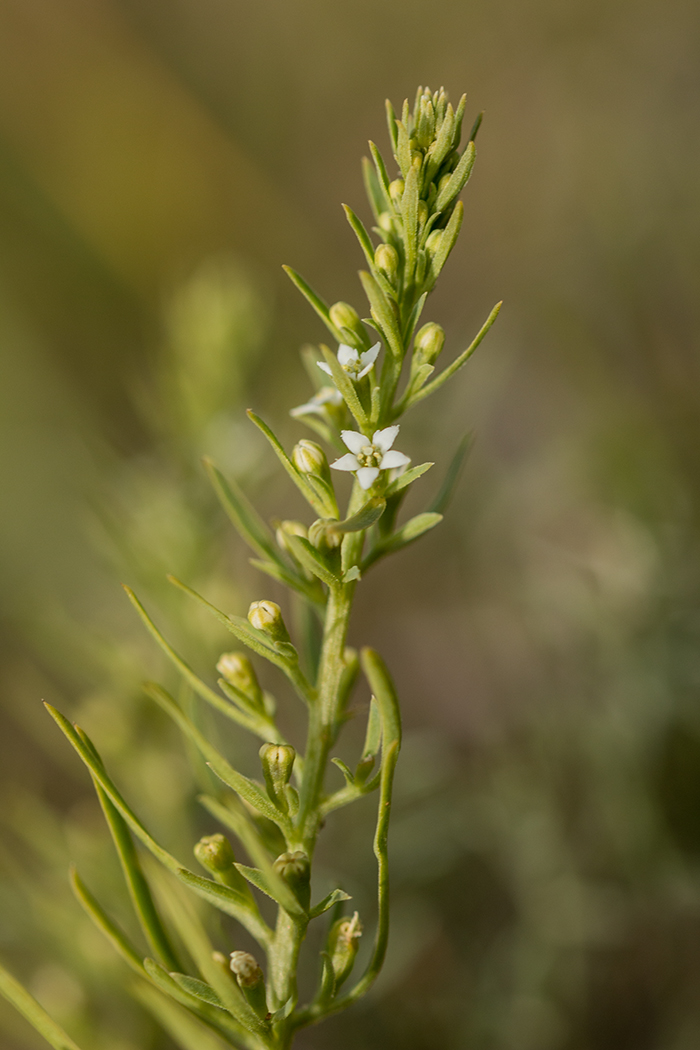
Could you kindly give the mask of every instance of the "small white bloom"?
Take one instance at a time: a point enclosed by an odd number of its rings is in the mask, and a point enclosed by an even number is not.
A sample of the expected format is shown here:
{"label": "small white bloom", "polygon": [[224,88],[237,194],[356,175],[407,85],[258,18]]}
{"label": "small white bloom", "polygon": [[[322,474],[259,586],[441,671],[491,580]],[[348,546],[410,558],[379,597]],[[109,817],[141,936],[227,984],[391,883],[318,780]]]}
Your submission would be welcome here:
{"label": "small white bloom", "polygon": [[[337,355],[338,362],[354,381],[359,381],[369,372],[378,356],[381,344],[377,342],[368,350],[361,353],[357,350],[345,344],[340,344]],[[325,362],[317,362],[319,368],[332,377],[330,366]]]}
{"label": "small white bloom", "polygon": [[409,457],[391,448],[399,431],[399,426],[395,425],[375,432],[371,440],[361,433],[345,430],[341,432],[342,440],[351,451],[331,464],[332,468],[355,473],[362,489],[368,490],[379,476],[380,471],[406,466],[410,461]]}
{"label": "small white bloom", "polygon": [[290,410],[290,416],[297,417],[309,414],[317,414],[325,417],[325,411],[324,406],[328,405],[339,406],[343,404],[343,398],[339,391],[334,387],[324,386],[306,403]]}

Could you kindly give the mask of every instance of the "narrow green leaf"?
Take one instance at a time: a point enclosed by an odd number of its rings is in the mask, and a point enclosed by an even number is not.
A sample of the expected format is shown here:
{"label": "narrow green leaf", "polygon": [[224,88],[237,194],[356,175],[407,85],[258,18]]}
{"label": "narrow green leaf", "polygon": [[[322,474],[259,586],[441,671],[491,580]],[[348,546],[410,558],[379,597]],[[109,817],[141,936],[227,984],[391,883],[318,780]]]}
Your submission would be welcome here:
{"label": "narrow green leaf", "polygon": [[418,208],[421,172],[421,160],[417,156],[411,164],[405,179],[405,186],[401,201],[405,254],[405,283],[410,285],[415,272],[418,230]]}
{"label": "narrow green leaf", "polygon": [[368,553],[362,563],[362,571],[364,572],[381,557],[400,550],[440,523],[443,517],[442,515],[429,512],[425,512],[411,519],[403,526],[395,532],[379,541]]}
{"label": "narrow green leaf", "polygon": [[387,207],[390,200],[390,196],[389,191],[390,181],[384,160],[377,146],[370,140],[369,144],[376,171],[379,184],[385,195]]}
{"label": "narrow green leaf", "polygon": [[236,793],[262,815],[289,831],[289,820],[274,806],[265,793],[257,784],[234,769],[193,723],[166,690],[154,683],[146,683],[145,690],[176,723],[185,736],[190,740],[201,753],[217,776],[230,786]]}
{"label": "narrow green leaf", "polygon": [[191,872],[183,868],[178,874],[180,881],[194,891],[203,899],[221,911],[233,917],[265,948],[269,947],[272,939],[272,932],[260,914],[256,904],[229,887]]}
{"label": "narrow green leaf", "polygon": [[[459,147],[461,136],[461,131],[466,105],[467,95],[463,94],[460,99],[455,112],[455,122],[452,146],[453,150]],[[475,136],[473,129],[469,139],[473,140]]]}
{"label": "narrow green leaf", "polygon": [[350,900],[353,898],[340,888],[336,888],[311,909],[309,914],[311,919],[318,917],[323,914],[336,904],[345,901]]}
{"label": "narrow green leaf", "polygon": [[226,1009],[225,1008],[219,997],[210,985],[196,978],[176,972],[169,972],[172,979],[183,989],[203,1002],[222,1010]]}
{"label": "narrow green leaf", "polygon": [[331,761],[342,773],[347,785],[353,788],[355,781],[355,777],[345,762],[335,756]]}
{"label": "narrow green leaf", "polygon": [[433,287],[455,244],[462,224],[464,211],[463,203],[459,201],[455,207],[447,225],[442,234],[438,248],[430,261],[429,272],[429,290]]}
{"label": "narrow green leaf", "polygon": [[393,152],[397,152],[397,124],[395,112],[391,102],[387,98],[385,105],[388,129]]}
{"label": "narrow green leaf", "polygon": [[338,585],[341,581],[329,567],[320,553],[308,540],[301,536],[290,535],[287,539],[296,558],[306,569],[330,587]]}
{"label": "narrow green leaf", "polygon": [[196,694],[227,717],[250,731],[259,735],[260,722],[243,713],[229,703],[201,680],[187,663],[175,651],[160,632],[133,591],[128,586],[123,585],[128,596],[143,622],[160,647],[177,669]]}
{"label": "narrow green leaf", "polygon": [[268,638],[264,633],[253,628],[247,620],[240,617],[228,616],[196,592],[174,576],[168,576],[169,581],[205,607],[241,641],[252,650],[280,668],[287,676],[302,699],[307,703],[313,696],[313,689],[306,680],[298,665],[298,656],[293,646],[289,643],[275,642]]}
{"label": "narrow green leaf", "polygon": [[400,360],[403,354],[403,348],[395,312],[378,283],[371,274],[365,271],[360,271],[359,276],[370,305],[372,316],[390,350],[395,357]]}
{"label": "narrow green leaf", "polygon": [[348,205],[342,204],[347,219],[356,236],[371,269],[374,269],[374,247],[368,234],[362,222],[352,209]]}
{"label": "narrow green leaf", "polygon": [[128,965],[138,973],[143,974],[143,963],[140,955],[120,928],[112,921],[96,899],[82,881],[73,865],[69,871],[72,889],[78,901],[96,926],[106,937]]}
{"label": "narrow green leaf", "polygon": [[368,528],[380,518],[386,507],[386,502],[384,498],[380,497],[374,497],[367,502],[357,513],[342,521],[333,523],[334,529],[344,533],[362,531]]}
{"label": "narrow green leaf", "polygon": [[393,496],[411,484],[431,468],[435,464],[431,462],[427,462],[412,468],[410,468],[394,480],[388,487],[386,491],[387,498]]}
{"label": "narrow green leaf", "polygon": [[[291,915],[300,918],[306,918],[306,913],[288,886],[280,879],[273,882],[269,879],[268,875],[258,868],[236,863],[237,870],[254,886],[281,906]],[[280,882],[285,888],[285,892],[280,893]]]}
{"label": "narrow green leaf", "polygon": [[405,120],[395,120],[397,137],[396,144],[396,159],[404,179],[406,178],[411,166],[411,154],[408,130]]}
{"label": "narrow green leaf", "polygon": [[118,855],[131,900],[142,930],[150,947],[168,968],[176,969],[180,964],[175,954],[152,898],[149,887],[143,874],[128,826],[99,783],[93,778],[94,786]]}
{"label": "narrow green leaf", "polygon": [[439,212],[445,210],[463,189],[471,174],[476,156],[475,146],[472,139],[468,144],[448,182],[439,193],[434,206],[434,210]]}
{"label": "narrow green leaf", "polygon": [[366,194],[374,216],[377,221],[382,213],[387,207],[377,174],[368,158],[362,157],[362,168],[363,180]]}
{"label": "narrow green leaf", "polygon": [[450,463],[440,490],[430,507],[430,511],[444,514],[452,498],[465,459],[472,445],[473,437],[472,433],[468,433],[462,438]]}
{"label": "narrow green leaf", "polygon": [[[365,410],[360,400],[354,383],[348,374],[339,363],[337,357],[325,344],[321,344],[320,348],[331,371],[332,377],[346,404],[361,430],[365,431],[369,430],[369,421]],[[323,516],[333,516],[326,511]]]}
{"label": "narrow green leaf", "polygon": [[329,308],[325,302],[316,294],[302,277],[290,266],[284,265],[282,268],[319,316],[338,343],[343,341],[340,333],[330,318]]}
{"label": "narrow green leaf", "polygon": [[366,647],[361,650],[361,662],[363,670],[379,708],[382,728],[382,750],[385,755],[391,745],[395,742],[400,746],[401,738],[401,721],[399,704],[394,683],[384,662],[379,654],[371,648]]}
{"label": "narrow green leaf", "polygon": [[499,302],[495,306],[474,340],[464,352],[431,382],[424,387],[413,397],[411,404],[417,403],[436,391],[462,367],[477,348],[495,321],[503,302]]}
{"label": "narrow green leaf", "polygon": [[0,993],[42,1036],[55,1050],[81,1050],[77,1045],[40,1005],[36,1000],[4,967],[0,965]]}
{"label": "narrow green leaf", "polygon": [[379,752],[382,728],[381,715],[378,703],[374,695],[371,700],[364,746],[361,760],[364,761],[371,757],[375,757]]}
{"label": "narrow green leaf", "polygon": [[428,162],[426,166],[425,179],[425,188],[434,178],[447,156],[453,148],[452,144],[455,130],[455,117],[451,105],[448,104],[448,108],[437,136],[428,155]]}
{"label": "narrow green leaf", "polygon": [[204,457],[203,462],[213,487],[223,507],[232,523],[244,541],[258,554],[273,561],[280,561],[279,553],[274,544],[269,530],[262,519],[234,479],[227,480],[209,457]]}
{"label": "narrow green leaf", "polygon": [[[248,410],[247,414],[252,421],[262,432],[268,440],[286,471],[307,501],[321,516],[330,513],[308,483],[305,477],[296,467],[284,450],[281,444],[269,427],[252,410]],[[338,340],[342,342],[342,337]]]}
{"label": "narrow green leaf", "polygon": [[477,116],[472,127],[470,132],[469,141],[473,142],[475,140],[483,119],[484,113],[482,110]]}
{"label": "narrow green leaf", "polygon": [[318,475],[312,474],[305,475],[309,484],[322,502],[326,509],[325,513],[337,517],[339,513],[335,492],[330,482]]}
{"label": "narrow green leaf", "polygon": [[404,336],[404,344],[408,345],[412,337],[423,310],[429,292],[424,292],[417,301],[409,317],[405,327]]}

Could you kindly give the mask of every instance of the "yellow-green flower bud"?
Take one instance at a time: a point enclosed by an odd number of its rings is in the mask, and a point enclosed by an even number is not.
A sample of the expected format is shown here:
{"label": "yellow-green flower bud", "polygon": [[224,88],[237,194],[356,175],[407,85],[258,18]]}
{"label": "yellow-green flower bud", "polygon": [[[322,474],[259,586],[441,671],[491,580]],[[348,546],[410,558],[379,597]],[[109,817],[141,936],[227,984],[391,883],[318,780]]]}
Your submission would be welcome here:
{"label": "yellow-green flower bud", "polygon": [[297,536],[307,539],[308,531],[303,523],[289,520],[281,522],[276,531],[276,539],[279,546],[289,554],[294,554],[288,539],[289,536]]}
{"label": "yellow-green flower bud", "polygon": [[385,274],[390,283],[394,283],[398,271],[399,263],[399,257],[395,248],[388,244],[380,244],[375,251],[375,262],[379,270]]}
{"label": "yellow-green flower bud", "polygon": [[287,813],[289,806],[286,789],[291,776],[296,755],[295,749],[290,745],[285,744],[265,743],[260,747],[259,754],[270,799]]}
{"label": "yellow-green flower bud", "polygon": [[327,458],[324,451],[320,445],[308,439],[303,439],[295,445],[292,454],[293,462],[299,471],[306,474],[313,474],[322,477],[329,475],[329,467]]}
{"label": "yellow-green flower bud", "polygon": [[204,837],[194,846],[194,854],[199,863],[221,883],[250,897],[250,892],[247,882],[235,867],[235,855],[228,839],[223,834],[218,833]]}
{"label": "yellow-green flower bud", "polygon": [[421,199],[418,203],[417,210],[418,222],[421,229],[425,224],[427,222],[429,211],[426,201]]}
{"label": "yellow-green flower bud", "polygon": [[452,173],[448,173],[443,175],[438,184],[438,195],[443,191],[449,182]]}
{"label": "yellow-green flower bud", "polygon": [[335,922],[331,928],[328,938],[327,951],[330,956],[335,976],[335,987],[338,988],[350,974],[358,951],[358,941],[363,932],[357,911],[351,918],[344,918]]}
{"label": "yellow-green flower bud", "polygon": [[389,193],[391,200],[395,203],[400,203],[405,187],[404,179],[396,179],[389,184]]}
{"label": "yellow-green flower bud", "polygon": [[414,357],[419,360],[419,364],[433,364],[443,349],[445,338],[445,332],[441,326],[432,322],[423,326],[416,335],[414,345]]}
{"label": "yellow-green flower bud", "polygon": [[386,233],[391,235],[394,231],[394,222],[391,214],[387,211],[380,213],[378,220],[378,226]]}
{"label": "yellow-green flower bud", "polygon": [[234,951],[230,957],[230,968],[234,975],[238,984],[246,998],[257,1014],[262,1018],[267,1017],[268,1009],[266,1000],[264,976],[263,972],[254,956],[244,951]]}
{"label": "yellow-green flower bud", "polygon": [[238,652],[223,653],[216,665],[216,667],[223,679],[244,694],[254,703],[258,706],[262,701],[262,692],[255,671],[251,662],[245,654]]}
{"label": "yellow-green flower bud", "polygon": [[439,247],[444,234],[444,230],[433,230],[427,237],[425,246],[428,256],[431,257],[435,255]]}
{"label": "yellow-green flower bud", "polygon": [[368,345],[368,339],[366,331],[356,310],[348,303],[340,301],[332,305],[328,311],[332,322],[342,333],[353,337],[352,342],[364,346]]}
{"label": "yellow-green flower bud", "polygon": [[308,855],[302,851],[286,852],[277,857],[273,864],[274,871],[288,884],[303,907],[308,910],[310,902],[310,867]]}
{"label": "yellow-green flower bud", "polygon": [[328,551],[337,549],[341,544],[343,536],[341,532],[334,528],[334,521],[327,519],[318,519],[309,527],[308,534],[309,541],[320,551]]}
{"label": "yellow-green flower bud", "polygon": [[280,607],[274,602],[269,600],[262,600],[251,603],[248,613],[248,619],[253,627],[268,634],[276,640],[288,640],[289,636],[283,620]]}

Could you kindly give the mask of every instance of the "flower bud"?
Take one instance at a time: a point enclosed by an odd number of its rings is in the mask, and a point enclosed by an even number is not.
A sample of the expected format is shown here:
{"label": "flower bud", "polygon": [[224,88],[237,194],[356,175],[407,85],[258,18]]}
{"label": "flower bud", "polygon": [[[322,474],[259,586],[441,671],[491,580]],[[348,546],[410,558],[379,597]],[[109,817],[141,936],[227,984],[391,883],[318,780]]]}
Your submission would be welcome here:
{"label": "flower bud", "polygon": [[289,807],[286,788],[291,776],[296,755],[295,749],[290,745],[282,744],[266,743],[261,746],[259,753],[269,796],[274,803],[279,805],[286,813]]}
{"label": "flower bud", "polygon": [[328,311],[332,322],[343,333],[347,332],[348,336],[352,336],[352,342],[365,347],[369,345],[367,333],[356,310],[346,302],[340,301],[332,305]]}
{"label": "flower bud", "polygon": [[418,203],[417,209],[418,223],[421,228],[425,226],[428,218],[429,210],[426,201],[421,199]]}
{"label": "flower bud", "polygon": [[419,360],[419,364],[433,364],[442,350],[445,339],[445,333],[441,326],[432,322],[423,326],[416,335],[414,343],[414,357]]}
{"label": "flower bud", "polygon": [[236,978],[238,984],[246,998],[260,1018],[266,1018],[268,1011],[265,992],[264,974],[255,957],[245,951],[234,951],[230,957],[230,968]]}
{"label": "flower bud", "polygon": [[448,174],[443,175],[438,184],[438,195],[444,190],[449,182],[451,177],[451,173],[446,173]]}
{"label": "flower bud", "polygon": [[288,884],[303,907],[308,910],[310,899],[310,866],[308,856],[302,850],[292,852],[286,852],[277,857],[273,864],[274,871]]}
{"label": "flower bud", "polygon": [[390,197],[394,203],[399,203],[403,195],[405,184],[403,179],[396,179],[389,184],[389,193]]}
{"label": "flower bud", "polygon": [[378,222],[379,227],[387,234],[392,234],[395,228],[393,219],[391,215],[387,210],[379,215]]}
{"label": "flower bud", "polygon": [[292,454],[293,462],[299,471],[306,474],[313,474],[324,478],[329,472],[329,468],[327,458],[321,446],[315,442],[307,439],[303,439],[295,445]]}
{"label": "flower bud", "polygon": [[436,254],[444,235],[444,230],[432,230],[427,239],[425,246],[428,257],[431,258]]}
{"label": "flower bud", "polygon": [[213,835],[203,837],[194,847],[194,854],[199,863],[221,883],[250,897],[250,891],[246,881],[235,866],[235,856],[232,848],[228,840],[223,834],[218,833]]}
{"label": "flower bud", "polygon": [[318,519],[309,527],[308,536],[309,541],[319,550],[325,552],[336,549],[340,546],[343,536],[341,532],[334,528],[334,521],[327,519]]}
{"label": "flower bud", "polygon": [[399,257],[395,248],[388,244],[380,244],[375,251],[375,262],[379,270],[385,274],[390,283],[394,283],[398,271],[399,263]]}
{"label": "flower bud", "polygon": [[358,951],[358,941],[362,933],[362,926],[356,911],[351,919],[345,918],[336,921],[331,928],[328,938],[327,951],[331,958],[331,962],[335,975],[335,984],[336,990],[350,974]]}
{"label": "flower bud", "polygon": [[237,690],[245,695],[256,708],[263,708],[262,691],[252,664],[245,654],[237,652],[223,653],[216,666],[223,679]]}
{"label": "flower bud", "polygon": [[289,636],[281,614],[281,609],[276,603],[269,600],[262,600],[251,603],[248,613],[248,620],[255,629],[265,632],[274,639],[287,641]]}
{"label": "flower bud", "polygon": [[300,522],[294,521],[282,521],[276,531],[276,540],[279,546],[288,553],[293,555],[293,551],[288,538],[290,536],[298,536],[306,539],[308,532],[306,526]]}

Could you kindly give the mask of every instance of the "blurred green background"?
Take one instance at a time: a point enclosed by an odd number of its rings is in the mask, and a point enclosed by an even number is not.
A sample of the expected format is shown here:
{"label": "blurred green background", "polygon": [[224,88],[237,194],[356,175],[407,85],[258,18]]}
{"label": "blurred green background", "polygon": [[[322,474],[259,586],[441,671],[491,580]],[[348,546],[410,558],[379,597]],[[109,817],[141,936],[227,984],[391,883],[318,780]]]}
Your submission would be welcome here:
{"label": "blurred green background", "polygon": [[[185,858],[195,836],[214,830],[193,801],[197,778],[178,739],[140,696],[139,680],[162,669],[117,586],[129,581],[198,667],[210,669],[227,642],[163,582],[170,569],[240,613],[253,598],[279,596],[253,574],[202,480],[199,456],[209,452],[253,492],[267,517],[303,512],[243,416],[248,404],[274,419],[288,442],[305,435],[286,413],[309,394],[296,351],[321,336],[320,326],[279,269],[286,262],[298,268],[326,299],[360,303],[357,248],[339,204],[345,200],[365,217],[359,162],[370,136],[388,156],[382,101],[412,98],[418,83],[468,93],[467,117],[486,110],[461,238],[425,316],[448,329],[447,356],[461,351],[499,298],[506,302],[497,324],[465,373],[406,421],[401,449],[444,466],[466,429],[477,437],[447,522],[362,585],[352,639],[383,651],[400,686],[408,726],[393,834],[394,934],[385,974],[366,1003],[299,1040],[305,1050],[696,1050],[700,1043],[700,423],[699,320],[700,7],[689,0],[485,0],[421,2],[235,0],[5,0],[0,7],[0,536],[1,702],[0,953],[46,1006],[91,1050],[165,1050],[174,1046],[116,981],[129,986],[121,964],[82,918],[67,888],[67,860],[76,857],[89,882],[127,911],[87,778],[39,706],[44,697],[82,721],[153,828]],[[372,912],[371,811],[361,810],[327,829],[326,867],[342,873],[363,914]],[[2,1006],[2,1050],[41,1047],[39,1038]],[[245,766],[255,752],[232,738],[226,746]],[[427,477],[414,498],[427,500],[436,483]]]}

